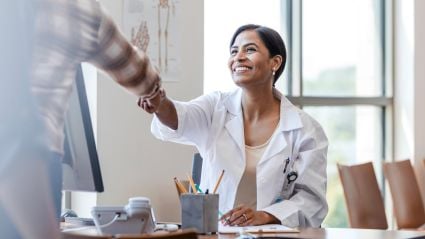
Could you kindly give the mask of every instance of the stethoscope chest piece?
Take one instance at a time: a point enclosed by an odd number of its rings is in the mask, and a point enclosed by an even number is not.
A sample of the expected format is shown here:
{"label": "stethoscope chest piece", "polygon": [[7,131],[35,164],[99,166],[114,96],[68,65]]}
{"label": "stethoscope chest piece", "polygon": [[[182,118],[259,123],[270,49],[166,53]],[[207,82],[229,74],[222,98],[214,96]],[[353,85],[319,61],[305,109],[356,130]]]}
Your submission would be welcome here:
{"label": "stethoscope chest piece", "polygon": [[291,172],[289,172],[287,176],[288,184],[292,183],[293,182],[297,179],[298,175],[297,172],[293,171]]}

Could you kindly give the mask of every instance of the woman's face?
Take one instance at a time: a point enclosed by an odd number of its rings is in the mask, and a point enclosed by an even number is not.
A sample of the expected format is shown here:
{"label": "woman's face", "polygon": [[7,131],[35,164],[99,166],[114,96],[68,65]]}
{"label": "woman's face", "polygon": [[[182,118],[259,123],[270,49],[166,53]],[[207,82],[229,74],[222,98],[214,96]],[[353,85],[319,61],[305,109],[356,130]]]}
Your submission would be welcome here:
{"label": "woman's face", "polygon": [[268,50],[257,33],[253,30],[248,30],[240,33],[236,38],[234,43],[230,49],[230,56],[228,64],[234,82],[239,86],[269,83],[273,82],[273,76],[272,74],[274,65],[275,65],[270,55]]}

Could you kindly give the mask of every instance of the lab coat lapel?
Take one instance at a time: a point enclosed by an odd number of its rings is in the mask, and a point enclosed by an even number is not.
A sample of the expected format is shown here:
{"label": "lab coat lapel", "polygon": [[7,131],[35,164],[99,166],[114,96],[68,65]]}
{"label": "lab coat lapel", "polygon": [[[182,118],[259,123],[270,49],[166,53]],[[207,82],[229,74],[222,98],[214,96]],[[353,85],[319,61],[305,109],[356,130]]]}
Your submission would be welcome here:
{"label": "lab coat lapel", "polygon": [[269,146],[266,151],[265,151],[263,156],[259,163],[260,164],[264,162],[265,162],[281,152],[286,148],[288,144],[284,136],[284,134],[283,132],[279,130],[279,132],[275,132],[275,134],[269,144]]}
{"label": "lab coat lapel", "polygon": [[228,115],[226,116],[226,120],[225,127],[232,138],[238,146],[240,150],[241,154],[244,154],[244,147],[245,143],[244,139],[243,122],[241,107],[241,92],[240,88],[230,95],[225,104],[227,109]]}
{"label": "lab coat lapel", "polygon": [[[259,163],[260,164],[265,162],[281,152],[288,147],[292,147],[292,142],[287,142],[287,140],[290,140],[290,134],[287,132],[303,127],[297,108],[289,102],[286,97],[282,96],[279,92],[274,92],[281,95],[278,95],[281,100],[280,113],[280,120],[276,130],[273,135],[268,147]],[[292,152],[292,148],[288,152],[290,155]]]}

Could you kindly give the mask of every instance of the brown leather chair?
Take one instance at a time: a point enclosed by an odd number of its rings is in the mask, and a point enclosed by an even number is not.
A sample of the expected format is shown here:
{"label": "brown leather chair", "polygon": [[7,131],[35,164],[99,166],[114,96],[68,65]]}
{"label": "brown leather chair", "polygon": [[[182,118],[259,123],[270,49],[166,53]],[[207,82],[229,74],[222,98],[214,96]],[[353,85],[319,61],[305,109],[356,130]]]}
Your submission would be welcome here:
{"label": "brown leather chair", "polygon": [[417,173],[417,180],[421,195],[423,204],[425,210],[425,159],[421,160],[421,161],[411,165],[413,166],[415,172]]}
{"label": "brown leather chair", "polygon": [[120,239],[197,239],[198,237],[196,230],[188,230],[190,229],[176,232],[163,232],[156,234],[157,233],[147,235],[147,234],[140,235],[130,234],[119,234],[115,236],[115,238]]}
{"label": "brown leather chair", "polygon": [[387,229],[388,226],[385,211],[383,200],[381,194],[376,178],[372,162],[350,166],[348,166],[337,164],[339,174],[342,184],[349,217],[350,227],[355,228],[382,229]]}
{"label": "brown leather chair", "polygon": [[425,212],[417,180],[412,166],[410,160],[403,160],[384,164],[384,174],[389,184],[394,207],[394,211],[398,228],[406,229],[419,228],[425,223]]}

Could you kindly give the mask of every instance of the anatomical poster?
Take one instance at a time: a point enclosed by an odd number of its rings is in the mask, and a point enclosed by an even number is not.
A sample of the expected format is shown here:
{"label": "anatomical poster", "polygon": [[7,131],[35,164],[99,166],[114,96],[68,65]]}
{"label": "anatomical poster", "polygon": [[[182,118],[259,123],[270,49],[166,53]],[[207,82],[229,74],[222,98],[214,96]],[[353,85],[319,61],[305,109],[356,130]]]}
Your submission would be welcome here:
{"label": "anatomical poster", "polygon": [[126,36],[135,46],[147,53],[153,64],[159,70],[163,81],[178,81],[180,76],[180,55],[179,28],[181,25],[179,24],[180,14],[179,10],[180,4],[180,0],[123,0],[123,29]]}

